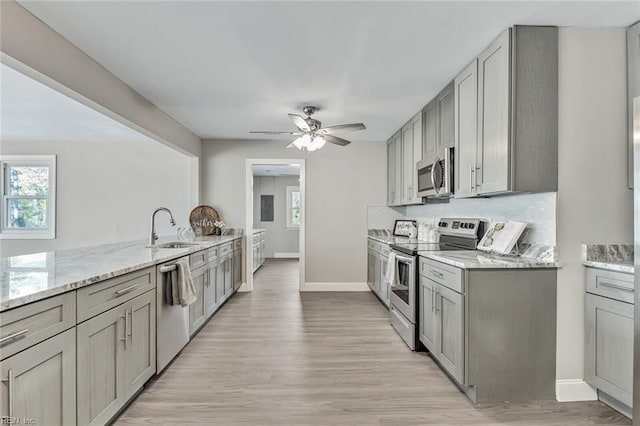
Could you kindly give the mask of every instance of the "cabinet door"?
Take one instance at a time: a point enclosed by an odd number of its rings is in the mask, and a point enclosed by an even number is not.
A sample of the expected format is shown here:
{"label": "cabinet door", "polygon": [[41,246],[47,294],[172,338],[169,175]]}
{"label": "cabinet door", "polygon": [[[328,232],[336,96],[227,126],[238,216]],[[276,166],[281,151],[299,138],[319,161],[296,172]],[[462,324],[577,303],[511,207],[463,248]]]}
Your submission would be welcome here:
{"label": "cabinet door", "polygon": [[373,279],[375,288],[379,298],[384,301],[382,282],[383,282],[383,277],[381,274],[380,266],[381,262],[380,257],[377,253],[374,257],[373,274]]}
{"label": "cabinet door", "polygon": [[441,285],[436,284],[435,311],[437,317],[436,324],[436,344],[435,353],[437,358],[444,368],[456,379],[461,383],[464,383],[464,299],[462,295]]}
{"label": "cabinet door", "polygon": [[454,135],[455,151],[454,184],[456,197],[469,197],[475,195],[475,176],[477,141],[477,118],[478,114],[477,93],[477,59],[470,64],[454,79]]}
{"label": "cabinet door", "polygon": [[367,279],[367,283],[371,290],[377,293],[378,289],[375,286],[374,274],[375,266],[375,259],[376,255],[372,250],[368,250],[368,256]]}
{"label": "cabinet door", "polygon": [[633,314],[634,305],[591,294],[586,294],[585,326],[586,330],[585,361],[585,380],[589,383],[630,407],[632,406],[633,374],[633,343],[634,329]]}
{"label": "cabinet door", "polygon": [[238,251],[234,253],[233,262],[233,288],[234,292],[238,290],[242,283],[242,251]]}
{"label": "cabinet door", "polygon": [[402,155],[403,153],[402,162],[403,180],[402,195],[402,204],[405,205],[412,203],[413,199],[412,195],[413,189],[412,187],[413,183],[413,170],[416,168],[414,164],[412,168],[413,160],[413,126],[409,122],[402,130]]}
{"label": "cabinet door", "polygon": [[189,306],[189,326],[190,334],[194,334],[197,329],[203,324],[206,318],[205,315],[204,290],[208,275],[208,269],[206,265],[191,272],[197,300]]}
{"label": "cabinet door", "polygon": [[437,101],[438,111],[437,152],[441,153],[443,149],[454,147],[454,130],[455,126],[454,119],[454,86],[452,81],[438,96]]}
{"label": "cabinet door", "polygon": [[379,293],[381,298],[384,302],[387,307],[389,306],[389,300],[390,296],[389,291],[389,286],[385,279],[388,262],[388,258],[384,256],[380,256],[380,286]]}
{"label": "cabinet door", "polygon": [[85,425],[103,425],[125,404],[123,368],[124,358],[124,347],[127,338],[125,327],[125,305],[121,305],[80,324],[76,327],[77,335],[77,416],[78,424]]}
{"label": "cabinet door", "polygon": [[423,133],[422,137],[423,145],[423,158],[428,159],[433,158],[436,154],[438,146],[438,104],[436,99],[433,99],[423,110]]}
{"label": "cabinet door", "polygon": [[395,201],[395,147],[394,138],[391,138],[387,143],[387,205],[394,205]]}
{"label": "cabinet door", "polygon": [[216,310],[218,306],[218,299],[216,294],[217,290],[218,268],[218,264],[217,260],[209,263],[209,279],[207,284],[204,289],[204,295],[205,315],[208,319]]}
{"label": "cabinet door", "polygon": [[[225,298],[225,282],[223,258],[219,258],[219,262],[217,267],[216,290],[216,303],[218,307],[224,302]],[[257,245],[254,249],[255,256],[254,257],[254,265],[257,265],[258,260],[257,253]],[[254,271],[255,273],[255,266]]]}
{"label": "cabinet door", "polygon": [[396,161],[395,166],[395,190],[394,205],[402,205],[402,198],[404,184],[403,181],[403,151],[402,136],[400,131],[394,136],[395,158]]}
{"label": "cabinet door", "polygon": [[628,98],[628,184],[629,188],[633,188],[634,171],[633,156],[633,141],[634,137],[633,120],[633,98],[640,96],[640,21],[627,29],[627,60]]}
{"label": "cabinet door", "polygon": [[[224,287],[225,295],[225,299],[230,297],[233,292],[232,269],[232,256],[228,256],[224,263],[224,281],[225,283]],[[264,257],[263,260],[264,262]]]}
{"label": "cabinet door", "polygon": [[435,340],[435,299],[434,282],[423,276],[419,276],[419,282],[420,286],[419,291],[419,340],[429,351],[434,352],[436,347]]}
{"label": "cabinet door", "polygon": [[37,425],[76,425],[76,350],[75,329],[70,329],[0,362],[0,387],[2,391],[0,401],[0,414],[3,418],[7,416],[30,419]]}
{"label": "cabinet door", "polygon": [[511,29],[508,29],[479,56],[478,63],[478,153],[476,180],[477,192],[480,194],[506,191],[510,189],[510,137],[509,133],[510,109],[510,43]]}
{"label": "cabinet door", "polygon": [[127,303],[126,308],[127,343],[125,351],[124,364],[125,401],[129,399],[156,373],[156,298],[155,291],[149,291]]}

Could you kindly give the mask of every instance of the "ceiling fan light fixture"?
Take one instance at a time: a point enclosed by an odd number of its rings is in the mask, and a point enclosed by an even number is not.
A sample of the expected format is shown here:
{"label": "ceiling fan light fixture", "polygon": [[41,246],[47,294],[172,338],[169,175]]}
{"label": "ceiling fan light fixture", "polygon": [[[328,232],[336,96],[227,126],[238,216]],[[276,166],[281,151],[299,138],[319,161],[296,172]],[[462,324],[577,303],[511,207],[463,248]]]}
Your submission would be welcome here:
{"label": "ceiling fan light fixture", "polygon": [[295,147],[301,150],[306,148],[309,144],[311,142],[311,138],[308,134],[304,134],[296,139],[293,143]]}

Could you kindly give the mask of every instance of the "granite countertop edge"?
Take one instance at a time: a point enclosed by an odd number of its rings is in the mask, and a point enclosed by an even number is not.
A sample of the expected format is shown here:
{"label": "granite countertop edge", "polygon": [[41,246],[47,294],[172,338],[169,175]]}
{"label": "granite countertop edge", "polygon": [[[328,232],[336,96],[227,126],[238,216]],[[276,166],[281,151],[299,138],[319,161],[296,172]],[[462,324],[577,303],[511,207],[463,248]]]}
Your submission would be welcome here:
{"label": "granite countertop edge", "polygon": [[586,260],[582,262],[584,266],[589,267],[601,269],[610,271],[626,273],[630,274],[634,274],[635,270],[635,265],[622,262],[610,261],[594,261]]}
{"label": "granite countertop edge", "polygon": [[558,269],[562,267],[561,262],[551,261],[546,261],[533,258],[505,256],[475,251],[455,251],[453,252],[439,252],[419,253],[419,256],[463,269]]}
{"label": "granite countertop edge", "polygon": [[[58,282],[58,264],[54,269],[51,287],[28,294],[12,297],[6,295],[10,286],[9,275],[6,265],[10,264],[10,260],[22,256],[5,257],[1,258],[2,266],[0,281],[0,313],[12,309],[31,303],[75,290],[112,278],[192,254],[196,252],[227,243],[243,237],[243,233],[230,235],[199,237],[179,241],[195,244],[182,248],[147,248],[144,240],[108,244],[84,248],[47,252],[43,254],[52,254],[54,259],[62,257],[65,263],[63,270],[74,267],[85,268],[93,262],[93,270],[89,270],[84,274],[77,274],[70,279],[61,278]],[[131,258],[149,256],[146,260],[114,260],[118,264],[105,269],[104,264],[108,264],[108,255],[120,249],[124,252],[131,252]],[[177,240],[176,238],[161,237],[156,244]],[[69,259],[75,255],[78,257],[78,265],[74,265],[73,260]],[[92,252],[87,256],[86,251]]]}

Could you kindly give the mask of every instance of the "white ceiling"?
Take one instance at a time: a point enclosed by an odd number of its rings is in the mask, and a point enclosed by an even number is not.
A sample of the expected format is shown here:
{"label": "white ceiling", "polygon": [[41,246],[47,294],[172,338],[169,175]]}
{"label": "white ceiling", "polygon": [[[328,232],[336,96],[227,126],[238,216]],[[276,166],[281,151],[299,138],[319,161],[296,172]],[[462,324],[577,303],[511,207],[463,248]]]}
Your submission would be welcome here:
{"label": "white ceiling", "polygon": [[253,176],[299,176],[300,172],[300,168],[299,165],[253,165]]}
{"label": "white ceiling", "polygon": [[537,24],[567,26],[627,26],[640,19],[640,2],[481,2],[364,2],[186,1],[140,2],[20,1],[22,5],[137,91],[203,138],[265,138],[248,134],[250,130],[293,130],[286,114],[298,111],[303,104],[317,105],[322,109],[314,116],[326,125],[363,121],[369,129],[348,136],[352,141],[384,140],[424,105],[500,32],[512,24]]}
{"label": "white ceiling", "polygon": [[31,141],[35,142],[48,141],[102,141],[125,140],[147,140],[147,137],[84,105],[5,65],[0,64],[0,141],[12,141],[16,142]]}

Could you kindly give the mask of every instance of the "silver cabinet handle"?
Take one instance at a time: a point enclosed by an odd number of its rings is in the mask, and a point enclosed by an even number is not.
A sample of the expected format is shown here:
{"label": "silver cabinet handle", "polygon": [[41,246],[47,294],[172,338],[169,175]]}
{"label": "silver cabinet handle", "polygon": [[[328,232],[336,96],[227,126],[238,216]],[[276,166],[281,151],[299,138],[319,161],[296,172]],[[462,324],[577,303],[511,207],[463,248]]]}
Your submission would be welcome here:
{"label": "silver cabinet handle", "polygon": [[597,283],[600,286],[607,287],[615,289],[633,293],[634,289],[633,288],[629,288],[619,285],[610,282],[602,281],[601,281]]}
{"label": "silver cabinet handle", "polygon": [[432,287],[431,292],[431,297],[432,309],[432,313],[435,309],[435,289],[436,288]]}
{"label": "silver cabinet handle", "polygon": [[444,277],[444,273],[443,275],[442,273],[432,269],[431,268],[430,272],[435,275],[442,278]]}
{"label": "silver cabinet handle", "polygon": [[138,285],[139,284],[134,284],[130,286],[123,289],[119,290],[115,292],[116,296],[120,296],[130,292],[135,289]]}
{"label": "silver cabinet handle", "polygon": [[474,184],[474,180],[475,166],[473,165],[471,166],[470,167],[470,182],[471,190],[474,190],[475,188]]}
{"label": "silver cabinet handle", "polygon": [[[129,332],[126,336],[130,337],[131,342],[133,342],[133,308],[131,308],[131,311],[126,310],[125,313],[125,317],[129,316],[130,320],[131,321],[125,321],[128,322]],[[128,324],[125,324],[125,328],[126,326]]]}
{"label": "silver cabinet handle", "polygon": [[13,398],[14,382],[13,373],[12,369],[8,369],[8,377],[9,378],[0,380],[3,382],[7,382],[8,405],[8,417],[10,418],[14,417],[13,414],[13,405],[14,407]]}
{"label": "silver cabinet handle", "polygon": [[436,291],[436,297],[435,308],[435,312],[438,313],[440,311],[438,307],[439,293],[439,288],[437,288]]}
{"label": "silver cabinet handle", "polygon": [[[127,342],[127,332],[126,334],[127,326],[127,311],[125,311],[125,315],[124,316],[120,316],[120,318],[124,320],[124,324],[123,337],[121,338],[119,338],[119,340],[124,342],[125,348],[126,350]],[[116,324],[116,336],[118,333],[118,324]]]}
{"label": "silver cabinet handle", "polygon": [[0,340],[0,344],[2,344],[13,339],[23,335],[29,332],[29,328],[22,330],[11,334],[1,338]]}

